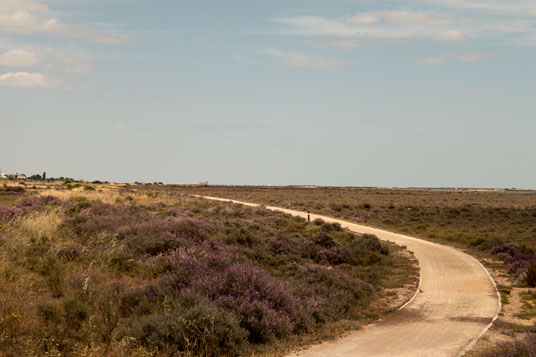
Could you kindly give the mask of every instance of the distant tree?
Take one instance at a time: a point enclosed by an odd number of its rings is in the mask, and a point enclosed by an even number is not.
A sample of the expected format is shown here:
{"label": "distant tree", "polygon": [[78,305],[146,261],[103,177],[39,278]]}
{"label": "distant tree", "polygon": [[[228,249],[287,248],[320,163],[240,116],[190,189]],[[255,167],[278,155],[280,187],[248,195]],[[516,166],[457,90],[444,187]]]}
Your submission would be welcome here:
{"label": "distant tree", "polygon": [[42,180],[46,180],[46,172],[43,172],[42,179]]}
{"label": "distant tree", "polygon": [[42,179],[41,175],[37,174],[33,175],[28,177],[29,180],[38,181],[42,180]]}

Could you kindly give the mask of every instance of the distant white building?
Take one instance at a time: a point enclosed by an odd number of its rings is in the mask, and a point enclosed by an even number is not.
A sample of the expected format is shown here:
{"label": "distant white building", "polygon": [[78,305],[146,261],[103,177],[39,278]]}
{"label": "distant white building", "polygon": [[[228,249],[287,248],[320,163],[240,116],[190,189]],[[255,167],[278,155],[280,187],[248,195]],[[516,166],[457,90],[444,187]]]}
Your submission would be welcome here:
{"label": "distant white building", "polygon": [[25,174],[18,174],[20,173],[12,174],[1,174],[0,172],[0,178],[2,178],[12,180],[26,180],[27,178]]}

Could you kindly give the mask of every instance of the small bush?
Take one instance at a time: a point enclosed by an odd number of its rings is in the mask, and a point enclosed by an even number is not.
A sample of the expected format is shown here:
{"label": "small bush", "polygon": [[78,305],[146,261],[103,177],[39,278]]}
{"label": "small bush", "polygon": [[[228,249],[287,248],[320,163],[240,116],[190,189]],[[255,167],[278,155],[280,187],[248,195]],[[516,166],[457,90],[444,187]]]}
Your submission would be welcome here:
{"label": "small bush", "polygon": [[536,287],[536,263],[534,262],[532,262],[527,270],[525,280],[528,286],[531,287]]}
{"label": "small bush", "polygon": [[73,299],[66,300],[63,305],[63,309],[65,324],[66,328],[71,331],[75,332],[81,328],[83,324],[89,316],[88,306],[86,301],[82,301],[85,299],[79,298],[71,298]]}
{"label": "small bush", "polygon": [[536,334],[532,333],[526,333],[524,340],[518,340],[511,342],[499,343],[493,348],[489,349],[485,351],[480,355],[483,357],[510,357],[517,356],[532,357],[536,357]]}
{"label": "small bush", "polygon": [[162,352],[171,354],[178,352],[182,354],[193,356],[207,356],[234,355],[238,354],[239,349],[245,341],[247,334],[243,329],[239,327],[238,322],[231,313],[220,310],[201,297],[197,296],[188,298],[184,297],[177,308],[164,312],[160,312],[145,316],[138,320],[118,334],[118,340],[127,337],[133,337],[140,344],[150,350],[157,349]]}
{"label": "small bush", "polygon": [[120,283],[112,283],[101,289],[96,295],[95,308],[96,312],[94,320],[92,319],[94,331],[107,346],[112,342],[112,335],[119,322],[120,312],[120,301],[122,288]]}
{"label": "small bush", "polygon": [[15,207],[0,207],[0,222],[5,223],[12,220],[13,219],[23,212],[19,208]]}
{"label": "small bush", "polygon": [[61,320],[61,315],[59,310],[56,305],[48,304],[40,304],[38,305],[37,306],[38,312],[40,316],[45,323],[45,324],[50,325],[50,324],[55,325],[59,324]]}

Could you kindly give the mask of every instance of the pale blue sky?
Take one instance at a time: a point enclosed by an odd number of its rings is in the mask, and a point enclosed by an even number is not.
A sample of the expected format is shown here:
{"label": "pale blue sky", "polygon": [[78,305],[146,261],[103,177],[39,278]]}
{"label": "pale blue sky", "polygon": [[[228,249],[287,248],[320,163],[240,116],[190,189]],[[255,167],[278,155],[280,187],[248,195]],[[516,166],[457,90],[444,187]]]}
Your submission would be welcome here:
{"label": "pale blue sky", "polygon": [[421,0],[399,1],[305,0],[236,1],[122,0],[1,0],[0,5],[0,168],[5,172],[42,173],[94,180],[194,183],[204,181],[226,184],[309,184],[365,186],[451,186],[536,188],[536,139],[536,3],[532,0]]}

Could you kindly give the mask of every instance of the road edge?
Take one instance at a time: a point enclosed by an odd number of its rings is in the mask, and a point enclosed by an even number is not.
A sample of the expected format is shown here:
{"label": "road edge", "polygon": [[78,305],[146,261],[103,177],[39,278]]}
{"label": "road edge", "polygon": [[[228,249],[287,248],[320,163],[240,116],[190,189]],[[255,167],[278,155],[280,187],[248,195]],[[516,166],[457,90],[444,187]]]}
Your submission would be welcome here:
{"label": "road edge", "polygon": [[[471,350],[482,336],[490,329],[498,318],[499,314],[502,309],[501,297],[495,281],[489,272],[479,260],[466,252],[451,246],[435,242],[432,243],[452,248],[465,254],[475,260],[485,272],[492,283],[496,294],[498,303],[496,312],[490,323],[483,329],[481,333],[466,346],[457,356],[463,356]],[[286,208],[275,206],[268,206],[261,204],[241,201],[232,199],[217,197],[194,195],[190,195],[194,197],[217,201],[234,203],[252,207],[262,207],[274,211],[278,211],[283,213],[293,215],[291,214],[280,211]],[[397,310],[401,310],[410,304],[417,296],[420,291],[421,282],[422,276],[420,263],[418,259],[417,260],[419,267],[419,283],[415,293],[412,298]],[[355,223],[347,220],[316,213],[314,214],[325,217],[350,223]],[[382,231],[398,234],[400,233],[392,232],[382,228],[370,227],[371,228],[378,229]],[[415,237],[410,237],[427,242],[429,241]],[[302,211],[296,211],[305,214],[308,212]]]}
{"label": "road edge", "polygon": [[481,262],[477,259],[469,254],[465,253],[474,259],[482,268],[486,273],[493,285],[498,299],[497,298],[498,304],[497,311],[491,322],[489,323],[475,339],[468,344],[464,350],[462,350],[458,356],[463,356],[470,351],[471,351],[478,341],[493,325],[496,320],[497,320],[502,309],[502,305],[500,293],[498,290],[497,285],[495,281],[489,272]]}

